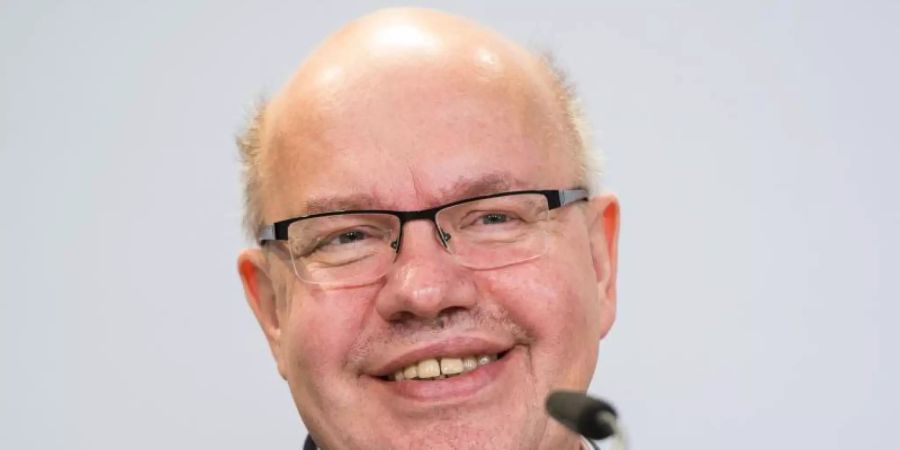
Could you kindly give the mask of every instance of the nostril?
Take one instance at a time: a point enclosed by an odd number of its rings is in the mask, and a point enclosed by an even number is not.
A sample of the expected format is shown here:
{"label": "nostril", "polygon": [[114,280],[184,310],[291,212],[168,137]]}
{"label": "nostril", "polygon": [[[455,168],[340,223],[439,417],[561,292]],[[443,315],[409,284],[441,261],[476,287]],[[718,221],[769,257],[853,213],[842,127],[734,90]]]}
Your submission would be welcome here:
{"label": "nostril", "polygon": [[416,315],[409,311],[398,311],[392,315],[388,320],[391,323],[400,326],[405,326],[416,319]]}

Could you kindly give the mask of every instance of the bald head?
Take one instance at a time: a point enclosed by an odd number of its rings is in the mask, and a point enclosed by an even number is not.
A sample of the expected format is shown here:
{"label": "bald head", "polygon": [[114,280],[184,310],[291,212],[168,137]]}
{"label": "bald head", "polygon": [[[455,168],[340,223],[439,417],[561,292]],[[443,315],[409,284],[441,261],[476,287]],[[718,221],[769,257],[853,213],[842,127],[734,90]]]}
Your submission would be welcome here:
{"label": "bald head", "polygon": [[335,97],[355,87],[384,88],[397,77],[440,78],[440,82],[459,82],[477,83],[495,88],[513,83],[536,94],[549,96],[552,79],[541,60],[498,34],[466,19],[425,9],[390,9],[377,12],[350,23],[329,38],[311,54],[272,103],[272,114],[285,113],[290,114],[296,102],[316,99],[320,101],[343,100]]}
{"label": "bald head", "polygon": [[352,123],[356,130],[375,104],[394,117],[372,132],[405,128],[421,118],[411,103],[426,102],[437,107],[448,102],[471,98],[488,99],[489,104],[504,105],[504,114],[497,119],[515,118],[517,126],[538,134],[542,145],[553,151],[566,153],[574,164],[575,178],[586,187],[591,185],[591,168],[584,130],[575,101],[560,72],[551,65],[546,57],[535,55],[495,32],[466,19],[431,10],[402,8],[382,10],[353,21],[327,39],[302,64],[282,90],[267,104],[261,105],[257,115],[239,142],[245,167],[247,208],[245,222],[251,234],[265,221],[277,220],[261,201],[277,190],[278,181],[273,168],[304,163],[308,158],[298,158],[298,151],[307,155],[348,144],[343,129]]}

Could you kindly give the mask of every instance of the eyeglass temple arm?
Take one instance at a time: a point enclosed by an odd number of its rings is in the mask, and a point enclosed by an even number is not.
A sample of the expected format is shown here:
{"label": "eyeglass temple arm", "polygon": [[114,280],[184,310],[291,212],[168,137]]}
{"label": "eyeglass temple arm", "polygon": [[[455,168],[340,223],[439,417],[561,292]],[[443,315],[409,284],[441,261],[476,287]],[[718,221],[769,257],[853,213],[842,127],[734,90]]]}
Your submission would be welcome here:
{"label": "eyeglass temple arm", "polygon": [[257,241],[259,245],[263,245],[267,241],[276,240],[275,231],[275,227],[273,223],[269,225],[264,225],[259,228],[257,234]]}
{"label": "eyeglass temple arm", "polygon": [[567,189],[557,191],[559,203],[558,205],[549,205],[551,209],[556,208],[570,204],[577,201],[583,200],[587,200],[589,196],[587,191],[584,189]]}

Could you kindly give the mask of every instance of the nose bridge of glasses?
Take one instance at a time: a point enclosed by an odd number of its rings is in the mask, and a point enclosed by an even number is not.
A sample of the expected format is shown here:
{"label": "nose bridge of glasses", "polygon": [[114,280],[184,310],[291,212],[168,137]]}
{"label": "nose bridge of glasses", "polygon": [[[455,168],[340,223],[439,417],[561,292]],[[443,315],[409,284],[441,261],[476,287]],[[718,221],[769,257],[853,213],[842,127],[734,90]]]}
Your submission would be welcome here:
{"label": "nose bridge of glasses", "polygon": [[451,236],[443,230],[437,220],[437,214],[443,208],[437,207],[429,209],[417,211],[400,212],[396,215],[400,221],[400,229],[396,243],[393,246],[395,251],[399,252],[403,236],[403,230],[406,224],[413,221],[427,220],[433,224],[435,236],[443,248],[449,251],[448,243]]}

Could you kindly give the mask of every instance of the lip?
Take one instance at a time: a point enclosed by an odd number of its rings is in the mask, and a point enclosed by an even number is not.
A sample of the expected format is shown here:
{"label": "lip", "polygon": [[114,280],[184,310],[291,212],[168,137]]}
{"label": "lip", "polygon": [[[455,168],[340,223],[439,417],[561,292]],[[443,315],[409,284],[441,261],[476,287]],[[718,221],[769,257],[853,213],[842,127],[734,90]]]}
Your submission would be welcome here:
{"label": "lip", "polygon": [[508,349],[503,357],[491,363],[449,378],[432,380],[416,380],[386,381],[380,378],[370,378],[369,381],[374,384],[375,389],[394,399],[402,398],[414,402],[403,404],[429,409],[439,405],[454,404],[473,401],[477,393],[481,403],[497,396],[488,393],[511,383],[500,380],[516,369],[510,369],[510,365],[520,365],[523,352],[521,346],[514,346]]}
{"label": "lip", "polygon": [[388,376],[410,365],[425,359],[447,357],[462,357],[497,354],[510,350],[513,346],[512,342],[504,342],[481,337],[466,337],[463,336],[426,344],[391,358],[385,363],[378,366],[373,370],[368,371],[367,375],[374,377],[383,377]]}

